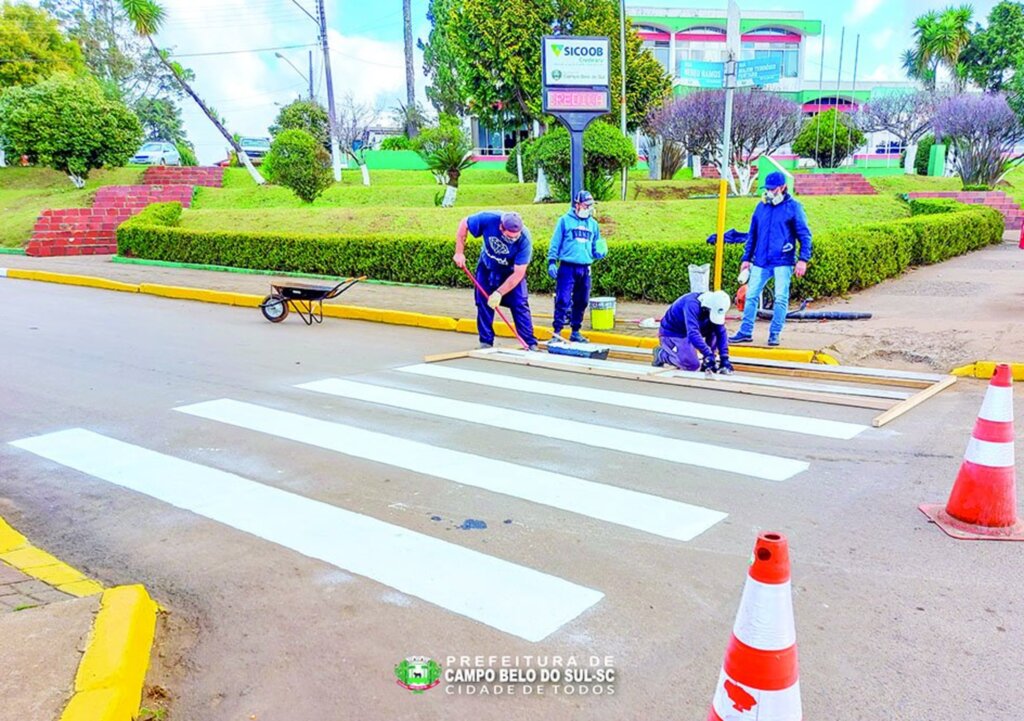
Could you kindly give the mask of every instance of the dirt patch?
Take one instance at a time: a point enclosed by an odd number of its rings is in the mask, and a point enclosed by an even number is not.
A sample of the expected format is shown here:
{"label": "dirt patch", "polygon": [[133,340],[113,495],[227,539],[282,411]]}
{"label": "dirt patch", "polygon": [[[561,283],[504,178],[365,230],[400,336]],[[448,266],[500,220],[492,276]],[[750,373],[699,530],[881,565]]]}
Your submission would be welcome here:
{"label": "dirt patch", "polygon": [[163,611],[158,614],[154,645],[141,703],[139,721],[169,721],[175,718],[174,713],[175,704],[190,675],[195,672],[195,666],[190,660],[191,654],[196,645],[199,635],[198,625],[188,620],[183,614],[173,611]]}
{"label": "dirt patch", "polygon": [[687,199],[696,195],[706,195],[715,193],[717,189],[717,183],[710,181],[706,183],[695,183],[684,186],[679,186],[637,182],[634,186],[633,200],[674,200]]}

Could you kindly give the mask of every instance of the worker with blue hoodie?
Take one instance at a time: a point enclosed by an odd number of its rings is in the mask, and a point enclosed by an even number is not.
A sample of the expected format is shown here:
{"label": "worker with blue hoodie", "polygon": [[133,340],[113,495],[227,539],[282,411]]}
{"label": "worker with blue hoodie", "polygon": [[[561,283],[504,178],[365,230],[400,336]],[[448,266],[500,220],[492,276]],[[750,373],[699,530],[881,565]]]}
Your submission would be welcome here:
{"label": "worker with blue hoodie", "polygon": [[594,200],[591,193],[581,190],[574,199],[572,207],[557,223],[549,245],[548,260],[548,275],[556,281],[553,326],[555,343],[562,340],[560,333],[567,323],[571,329],[570,341],[586,343],[587,339],[580,333],[585,312],[589,304],[591,285],[590,267],[594,261],[604,258],[608,251],[607,243],[601,236],[598,223],[593,217]]}
{"label": "worker with blue hoodie", "polygon": [[[778,346],[788,311],[791,276],[803,277],[812,254],[812,237],[803,206],[789,194],[784,174],[772,171],[766,178],[763,201],[757,205],[751,220],[750,228],[741,263],[741,283],[746,277],[749,283],[743,317],[739,330],[728,340],[733,343],[752,342],[755,321],[762,291],[769,280],[774,279],[774,305],[768,340],[768,346]],[[799,243],[799,258],[796,250]]]}

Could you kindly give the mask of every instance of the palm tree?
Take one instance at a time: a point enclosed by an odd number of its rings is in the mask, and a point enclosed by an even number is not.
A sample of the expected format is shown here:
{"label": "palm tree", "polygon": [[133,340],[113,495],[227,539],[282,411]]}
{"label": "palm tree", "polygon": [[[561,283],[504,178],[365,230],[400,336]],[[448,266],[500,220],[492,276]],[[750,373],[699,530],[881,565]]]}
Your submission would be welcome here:
{"label": "palm tree", "polygon": [[929,90],[935,88],[938,68],[941,64],[948,70],[957,90],[962,90],[966,81],[964,73],[958,70],[961,55],[971,39],[970,26],[973,14],[973,6],[964,5],[957,7],[949,7],[941,12],[931,11],[918,17],[914,24],[915,47],[903,54],[903,64],[909,78],[921,80]]}
{"label": "palm tree", "polygon": [[[404,38],[405,67],[406,79],[406,108],[416,108],[414,68],[413,44],[411,10],[411,0],[403,0]],[[406,118],[406,136],[411,139],[417,135],[418,129],[410,116]]]}
{"label": "palm tree", "polygon": [[180,86],[198,105],[203,112],[228,142],[257,184],[262,185],[266,182],[260,173],[253,165],[235,137],[226,129],[221,121],[196,93],[186,80],[186,72],[179,64],[170,60],[168,53],[157,48],[153,37],[159,30],[166,16],[164,8],[155,0],[119,0],[121,6],[133,25],[136,34],[147,40],[156,53],[162,63],[171,73]]}

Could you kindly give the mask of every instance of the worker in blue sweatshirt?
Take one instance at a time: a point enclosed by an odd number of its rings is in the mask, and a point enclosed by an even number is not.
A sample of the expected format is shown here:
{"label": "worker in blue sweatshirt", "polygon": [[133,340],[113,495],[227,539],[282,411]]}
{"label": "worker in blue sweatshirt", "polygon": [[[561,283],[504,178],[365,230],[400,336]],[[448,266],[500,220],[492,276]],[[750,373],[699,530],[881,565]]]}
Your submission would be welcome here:
{"label": "worker in blue sweatshirt", "polygon": [[681,296],[671,305],[662,318],[659,333],[660,345],[653,350],[653,365],[659,367],[668,364],[684,370],[728,374],[733,373],[733,367],[729,359],[729,340],[725,325],[725,315],[731,304],[730,296],[723,291],[700,293],[694,292]]}
{"label": "worker in blue sweatshirt", "polygon": [[586,343],[587,339],[580,333],[584,315],[589,303],[591,284],[590,265],[608,255],[607,243],[601,236],[598,224],[593,217],[594,200],[592,194],[584,190],[578,193],[574,200],[572,209],[559,219],[550,242],[548,256],[548,274],[556,283],[553,326],[555,341],[561,340],[560,332],[567,323],[571,329],[570,341]]}

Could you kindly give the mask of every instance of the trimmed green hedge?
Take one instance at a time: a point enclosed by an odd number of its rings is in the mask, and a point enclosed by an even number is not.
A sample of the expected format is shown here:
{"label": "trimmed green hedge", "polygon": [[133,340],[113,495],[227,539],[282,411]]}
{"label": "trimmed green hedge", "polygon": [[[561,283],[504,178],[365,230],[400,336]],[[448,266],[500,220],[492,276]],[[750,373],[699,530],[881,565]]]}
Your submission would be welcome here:
{"label": "trimmed green hedge", "polygon": [[[451,261],[455,242],[404,235],[308,235],[289,233],[187,230],[177,226],[182,211],[179,203],[155,204],[121,225],[117,232],[120,255],[158,260],[318,274],[365,276],[376,279],[447,286],[469,286],[469,282]],[[793,297],[828,297],[870,286],[900,274],[910,266],[938,262],[1002,240],[1003,217],[993,209],[936,199],[921,199],[911,202],[912,217],[823,234],[814,238],[814,258],[804,279],[794,279]],[[609,256],[593,266],[594,294],[668,303],[689,290],[687,265],[713,262],[714,246],[698,241],[662,242],[612,241]],[[726,290],[734,294],[742,247],[726,245],[723,278]],[[543,262],[532,262],[527,278],[531,290],[549,292],[554,289]],[[546,256],[545,233],[538,232],[534,247],[534,259]],[[466,257],[475,258],[480,250],[479,240],[468,239]]]}

